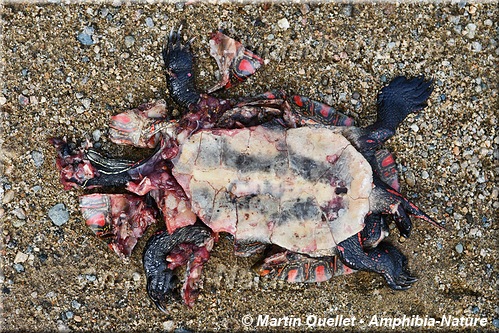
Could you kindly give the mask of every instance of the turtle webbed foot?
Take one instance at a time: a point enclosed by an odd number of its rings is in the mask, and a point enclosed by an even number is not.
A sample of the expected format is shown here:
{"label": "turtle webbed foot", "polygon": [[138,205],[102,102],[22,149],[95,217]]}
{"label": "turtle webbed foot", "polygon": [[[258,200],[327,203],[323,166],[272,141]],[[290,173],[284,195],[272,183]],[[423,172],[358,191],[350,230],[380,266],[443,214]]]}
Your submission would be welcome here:
{"label": "turtle webbed foot", "polygon": [[376,247],[371,249],[367,249],[362,246],[358,235],[354,235],[338,244],[337,248],[340,259],[345,265],[353,269],[374,272],[383,276],[390,287],[395,290],[405,290],[411,287],[411,284],[418,280],[410,275],[406,270],[407,260],[405,256],[393,246],[386,242],[382,242]]}
{"label": "turtle webbed foot", "polygon": [[166,46],[163,50],[163,58],[165,63],[167,76],[168,86],[170,94],[177,104],[187,108],[191,105],[195,105],[200,101],[200,96],[195,87],[195,80],[193,72],[193,56],[190,50],[190,44],[192,39],[183,45],[181,41],[182,37],[181,33],[182,27],[181,25],[177,31],[171,30]]}
{"label": "turtle webbed foot", "polygon": [[396,127],[411,113],[419,111],[427,106],[426,102],[430,96],[433,90],[433,80],[425,80],[424,76],[420,76],[408,80],[405,76],[400,76],[393,79],[388,86],[384,87],[379,94],[377,100],[378,109],[377,120],[373,127],[386,128],[395,131]]}

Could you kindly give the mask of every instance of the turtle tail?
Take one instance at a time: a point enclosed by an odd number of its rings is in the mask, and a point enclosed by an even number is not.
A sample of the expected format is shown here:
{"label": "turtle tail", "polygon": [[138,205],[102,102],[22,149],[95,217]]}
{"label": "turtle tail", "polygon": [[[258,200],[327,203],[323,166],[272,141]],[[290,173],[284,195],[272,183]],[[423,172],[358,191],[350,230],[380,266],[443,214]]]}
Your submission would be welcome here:
{"label": "turtle tail", "polygon": [[375,186],[374,190],[374,196],[373,213],[386,214],[392,215],[399,230],[401,235],[408,238],[413,226],[408,214],[421,219],[441,229],[447,230],[444,225],[434,220],[419,208],[415,204],[411,202],[400,193],[391,187],[375,177],[374,182]]}

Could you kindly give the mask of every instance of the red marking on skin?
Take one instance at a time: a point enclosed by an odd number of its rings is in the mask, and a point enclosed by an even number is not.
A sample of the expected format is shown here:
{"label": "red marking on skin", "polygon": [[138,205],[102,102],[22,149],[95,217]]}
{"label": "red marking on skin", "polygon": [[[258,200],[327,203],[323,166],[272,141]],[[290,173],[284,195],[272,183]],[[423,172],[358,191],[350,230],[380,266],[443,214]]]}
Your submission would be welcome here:
{"label": "red marking on skin", "polygon": [[337,245],[337,250],[341,252],[342,253],[344,253],[344,247]]}
{"label": "red marking on skin", "polygon": [[124,113],[122,113],[111,117],[111,119],[116,121],[119,122],[127,124],[128,123],[131,121],[130,117]]}
{"label": "red marking on skin", "polygon": [[320,111],[320,113],[323,117],[327,119],[329,115],[330,111],[330,107],[329,109],[326,105],[322,105]]}
{"label": "red marking on skin", "polygon": [[265,97],[270,99],[274,99],[276,98],[275,95],[270,92],[268,92],[264,93],[264,95]]}
{"label": "red marking on skin", "polygon": [[247,75],[253,74],[256,70],[252,63],[248,60],[246,59],[242,59],[238,65],[238,70],[245,73],[246,74],[247,72]]}
{"label": "red marking on skin", "polygon": [[260,269],[262,270],[258,270],[260,271],[258,272],[260,276],[265,276],[269,274],[270,272],[270,270],[268,269]]}
{"label": "red marking on skin", "polygon": [[327,155],[326,158],[327,162],[331,163],[332,164],[333,164],[338,161],[339,157],[337,154],[332,154],[334,155]]}
{"label": "red marking on skin", "polygon": [[349,117],[348,118],[344,120],[343,125],[346,126],[352,126],[353,124],[353,119]]}
{"label": "red marking on skin", "polygon": [[95,226],[101,227],[105,226],[106,222],[106,219],[104,214],[103,213],[99,213],[95,215],[94,215],[87,220],[86,221],[86,225],[90,227]]}
{"label": "red marking on skin", "polygon": [[385,158],[383,159],[382,164],[381,162],[382,167],[386,167],[394,163],[394,160],[392,155],[391,154],[389,155]]}
{"label": "red marking on skin", "polygon": [[287,278],[288,282],[295,282],[296,279],[298,274],[298,270],[296,269],[290,269],[287,274]]}
{"label": "red marking on skin", "polygon": [[303,107],[303,103],[301,97],[297,95],[295,95],[294,97],[293,95],[293,100],[296,105],[300,107]]}
{"label": "red marking on skin", "polygon": [[327,279],[327,277],[325,273],[325,267],[322,265],[315,267],[315,273],[316,281],[319,282],[326,281]]}
{"label": "red marking on skin", "polygon": [[390,189],[386,189],[386,191],[398,197],[402,197],[403,199],[403,196],[398,192],[394,190]]}
{"label": "red marking on skin", "polygon": [[357,234],[360,245],[362,246],[363,242],[362,241],[361,233],[359,233]]}
{"label": "red marking on skin", "polygon": [[369,139],[365,141],[368,143],[373,143],[376,141]]}

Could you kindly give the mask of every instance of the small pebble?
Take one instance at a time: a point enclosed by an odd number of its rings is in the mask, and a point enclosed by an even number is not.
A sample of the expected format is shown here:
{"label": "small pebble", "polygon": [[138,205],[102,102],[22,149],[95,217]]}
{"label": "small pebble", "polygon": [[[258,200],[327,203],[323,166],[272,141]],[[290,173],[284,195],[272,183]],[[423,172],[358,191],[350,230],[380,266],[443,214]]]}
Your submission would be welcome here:
{"label": "small pebble", "polygon": [[66,223],[69,219],[69,214],[64,204],[60,203],[55,205],[49,210],[48,215],[51,220],[55,225],[60,226]]}
{"label": "small pebble", "polygon": [[343,14],[348,17],[352,16],[352,14],[353,6],[350,4],[348,4],[343,7]]}
{"label": "small pebble", "polygon": [[21,220],[25,220],[26,219],[26,215],[23,209],[21,208],[17,208],[13,210],[12,213],[14,215],[19,219]]}
{"label": "small pebble", "polygon": [[421,174],[422,179],[428,179],[429,177],[429,173],[427,171],[423,170]]}
{"label": "small pebble", "polygon": [[141,275],[137,272],[134,272],[132,275],[132,279],[135,281],[139,281],[141,279]]}
{"label": "small pebble", "polygon": [[5,204],[9,203],[10,202],[14,199],[15,195],[15,192],[13,190],[9,190],[7,191],[6,191],[2,200],[2,203]]}
{"label": "small pebble", "polygon": [[67,319],[72,319],[74,315],[72,311],[66,311],[66,312],[65,314]]}
{"label": "small pebble", "polygon": [[468,39],[473,39],[475,36],[475,34],[477,26],[475,25],[476,24],[471,23],[467,24],[467,25],[465,29],[466,31],[466,37],[470,38]]}
{"label": "small pebble", "polygon": [[126,36],[124,40],[125,44],[126,47],[129,48],[134,44],[135,40],[133,36]]}
{"label": "small pebble", "polygon": [[12,267],[19,273],[24,272],[25,270],[23,265],[19,263],[15,264]]}
{"label": "small pebble", "polygon": [[27,106],[29,103],[29,98],[25,96],[22,94],[20,94],[18,99],[21,106]]}
{"label": "small pebble", "polygon": [[28,255],[22,252],[18,252],[16,255],[15,260],[14,258],[14,263],[22,263],[28,260]]}
{"label": "small pebble", "polygon": [[78,301],[74,300],[71,302],[71,306],[75,309],[79,309],[81,306],[81,305]]}
{"label": "small pebble", "polygon": [[43,165],[44,159],[43,153],[35,150],[31,152],[31,157],[36,167],[39,168]]}
{"label": "small pebble", "polygon": [[91,104],[91,99],[87,98],[83,98],[85,99],[81,99],[81,102],[85,109],[89,109]]}
{"label": "small pebble", "polygon": [[154,25],[154,23],[152,19],[153,18],[147,17],[145,21],[147,27],[153,27]]}
{"label": "small pebble", "polygon": [[499,328],[499,318],[496,318],[492,320],[492,323],[494,327]]}
{"label": "small pebble", "polygon": [[414,173],[411,171],[407,171],[405,174],[406,183],[410,186],[415,186],[416,182],[416,178]]}
{"label": "small pebble", "polygon": [[464,248],[462,244],[460,243],[458,243],[455,247],[456,252],[460,254],[463,252]]}
{"label": "small pebble", "polygon": [[4,105],[7,101],[6,97],[2,96],[0,96],[0,105]]}
{"label": "small pebble", "polygon": [[163,330],[168,331],[166,332],[170,332],[173,331],[174,327],[174,321],[170,320],[163,322]]}
{"label": "small pebble", "polygon": [[74,316],[74,321],[79,322],[83,321],[81,320],[83,319],[79,316],[78,315]]}
{"label": "small pebble", "polygon": [[472,43],[472,50],[475,52],[480,52],[482,50],[482,46],[481,43],[475,41],[475,42]]}
{"label": "small pebble", "polygon": [[93,141],[94,140],[96,142],[100,140],[102,134],[100,130],[98,129],[97,129],[92,132]]}
{"label": "small pebble", "polygon": [[77,38],[80,43],[84,45],[89,46],[94,44],[94,42],[90,34],[84,31],[78,34]]}
{"label": "small pebble", "polygon": [[290,27],[289,21],[285,18],[281,18],[283,19],[278,20],[277,24],[281,29],[286,30]]}
{"label": "small pebble", "polygon": [[93,282],[97,280],[95,279],[97,279],[95,275],[91,274],[86,274],[85,276],[88,281]]}

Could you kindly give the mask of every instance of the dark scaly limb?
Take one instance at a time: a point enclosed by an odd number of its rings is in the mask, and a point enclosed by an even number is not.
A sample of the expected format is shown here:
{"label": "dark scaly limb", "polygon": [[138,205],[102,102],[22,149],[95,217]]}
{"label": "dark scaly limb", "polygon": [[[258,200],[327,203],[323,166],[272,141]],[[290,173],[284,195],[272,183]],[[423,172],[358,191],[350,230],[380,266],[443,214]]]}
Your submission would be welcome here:
{"label": "dark scaly limb", "polygon": [[388,226],[384,218],[381,214],[371,213],[365,217],[365,225],[364,229],[360,232],[361,240],[364,248],[373,248],[377,246],[389,233]]}
{"label": "dark scaly limb", "polygon": [[253,268],[260,276],[264,276],[293,283],[302,282],[310,283],[327,281],[334,276],[349,274],[355,271],[344,265],[338,260],[336,256],[328,257],[313,257],[281,249],[281,251],[268,256],[253,266]]}
{"label": "dark scaly limb", "polygon": [[299,108],[295,108],[295,113],[300,116],[302,125],[309,123],[317,123],[335,126],[354,126],[354,119],[339,112],[329,105],[298,95],[291,96],[292,105],[295,105]]}
{"label": "dark scaly limb", "polygon": [[380,274],[384,277],[390,287],[396,290],[404,290],[410,288],[412,283],[418,280],[411,276],[406,270],[407,261],[404,255],[393,246],[385,242],[381,242],[377,247],[366,250],[363,246],[360,233],[338,243],[337,248],[340,259],[345,265],[353,269],[358,270],[373,272]]}
{"label": "dark scaly limb", "polygon": [[391,81],[390,84],[382,89],[378,96],[377,103],[377,119],[375,123],[365,128],[349,128],[344,130],[344,135],[351,138],[351,140],[357,147],[360,152],[373,164],[374,154],[378,147],[394,135],[397,127],[409,114],[417,112],[427,106],[426,102],[432,91],[432,80],[427,81],[422,77],[408,79],[402,76],[399,76]]}
{"label": "dark scaly limb", "polygon": [[397,169],[394,158],[392,153],[385,149],[381,149],[376,151],[374,155],[373,163],[373,170],[376,175],[385,183],[397,191],[400,191],[400,186]]}
{"label": "dark scaly limb", "polygon": [[168,88],[173,99],[179,105],[188,108],[192,105],[196,105],[200,99],[200,95],[195,86],[195,82],[193,70],[193,57],[190,51],[190,40],[183,46],[181,32],[182,27],[181,25],[177,31],[171,30],[166,46],[163,50],[163,58],[165,63],[167,75]]}
{"label": "dark scaly limb", "polygon": [[176,286],[177,277],[174,273],[175,268],[187,264],[186,276],[182,290],[182,297],[187,305],[192,306],[198,294],[198,290],[200,282],[202,266],[209,259],[209,252],[212,248],[214,239],[212,233],[207,227],[200,225],[193,225],[176,230],[173,234],[162,232],[153,235],[146,244],[143,255],[143,262],[147,280],[147,290],[150,297],[154,303],[161,311],[166,312],[165,306],[174,296],[174,290]]}

